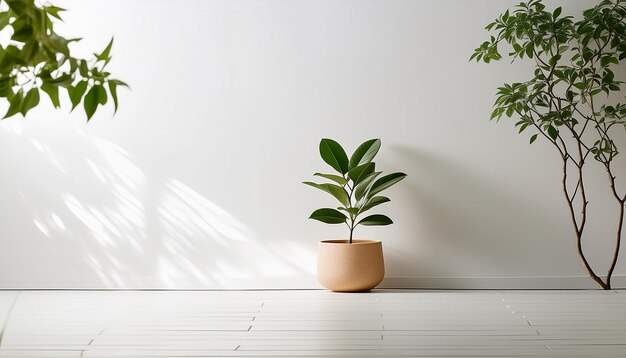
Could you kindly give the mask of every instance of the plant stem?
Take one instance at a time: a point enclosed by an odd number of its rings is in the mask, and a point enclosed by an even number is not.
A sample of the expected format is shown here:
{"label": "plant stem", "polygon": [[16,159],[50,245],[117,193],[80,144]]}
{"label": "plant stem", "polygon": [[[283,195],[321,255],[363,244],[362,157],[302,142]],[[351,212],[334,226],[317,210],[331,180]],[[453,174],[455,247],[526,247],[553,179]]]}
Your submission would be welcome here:
{"label": "plant stem", "polygon": [[609,290],[611,287],[611,279],[616,265],[618,260],[621,243],[621,238],[624,221],[624,216],[625,212],[624,207],[626,201],[626,197],[620,197],[617,191],[615,183],[615,177],[612,172],[610,162],[605,165],[609,179],[610,186],[612,190],[613,194],[615,198],[618,202],[620,207],[619,209],[618,222],[616,236],[616,243],[613,256],[612,262],[607,274],[607,285]]}
{"label": "plant stem", "polygon": [[353,233],[354,227],[352,222],[352,225],[350,227],[349,244],[352,244],[353,238]]}
{"label": "plant stem", "polygon": [[620,201],[620,207],[619,212],[618,225],[616,237],[616,245],[614,251],[613,259],[609,270],[607,274],[606,285],[607,283],[607,289],[611,289],[611,280],[614,269],[618,260],[621,242],[621,237],[624,219],[624,201]]}
{"label": "plant stem", "polygon": [[577,185],[578,185],[583,196],[582,209],[582,215],[581,219],[582,223],[579,227],[578,221],[576,217],[574,205],[574,197],[570,197],[567,187],[567,158],[564,158],[563,165],[563,179],[562,181],[564,194],[568,205],[572,222],[576,233],[577,249],[579,256],[590,276],[594,281],[604,289],[610,289],[594,271],[591,267],[585,256],[582,246],[582,241],[584,229],[584,223],[586,219],[586,208],[588,203],[584,193],[584,182],[582,176],[582,165],[579,166],[579,179]]}
{"label": "plant stem", "polygon": [[[347,186],[349,190],[348,194],[349,206],[348,208],[353,208],[352,204],[354,191],[356,187],[356,184],[353,184],[353,186],[350,186],[349,182],[349,178],[346,173],[346,175],[344,175],[344,179],[346,179],[346,186]],[[349,244],[352,244],[353,238],[353,233],[355,225],[354,224],[356,219],[356,215],[349,213],[350,218],[349,233]]]}

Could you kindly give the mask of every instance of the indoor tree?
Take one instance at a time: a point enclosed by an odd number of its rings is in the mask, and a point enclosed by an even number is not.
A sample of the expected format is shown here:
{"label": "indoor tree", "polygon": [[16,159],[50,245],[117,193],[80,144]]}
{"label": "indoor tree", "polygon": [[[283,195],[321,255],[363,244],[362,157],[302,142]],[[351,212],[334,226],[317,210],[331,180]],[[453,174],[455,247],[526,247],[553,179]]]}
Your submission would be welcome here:
{"label": "indoor tree", "polygon": [[[605,0],[585,11],[579,19],[563,15],[560,7],[548,12],[540,0],[520,4],[512,11],[507,11],[485,27],[494,35],[477,48],[469,60],[488,62],[502,59],[500,44],[508,44],[506,53],[513,61],[525,58],[532,62],[534,69],[529,79],[524,82],[506,84],[498,88],[491,119],[499,120],[503,116],[516,119],[515,125],[520,132],[531,131],[530,144],[541,137],[551,145],[562,160],[562,188],[575,234],[577,250],[584,266],[593,280],[604,289],[611,289],[611,280],[619,255],[623,224],[626,192],[617,185],[615,167],[620,145],[614,140],[626,130],[626,105],[623,101],[622,81],[617,80],[615,70],[626,57],[626,0]],[[599,162],[608,179],[608,187],[614,200],[612,204],[618,214],[615,229],[615,244],[606,276],[598,273],[590,264],[583,250],[583,240],[590,213],[586,178],[589,171],[594,169],[593,161]]]}
{"label": "indoor tree", "polygon": [[39,104],[42,93],[47,94],[55,108],[60,108],[60,95],[66,90],[72,105],[72,110],[82,102],[88,120],[93,116],[99,105],[105,105],[110,97],[116,110],[118,105],[117,90],[118,86],[127,86],[124,82],[112,78],[106,67],[111,58],[112,39],[103,51],[88,59],[74,57],[69,48],[70,43],[79,41],[79,38],[66,39],[55,32],[54,25],[55,21],[62,21],[61,14],[65,10],[46,2],[39,3],[32,0],[0,0],[0,30],[9,40],[0,46],[0,98],[4,99],[8,105],[4,118],[20,113],[25,116],[30,110]]}

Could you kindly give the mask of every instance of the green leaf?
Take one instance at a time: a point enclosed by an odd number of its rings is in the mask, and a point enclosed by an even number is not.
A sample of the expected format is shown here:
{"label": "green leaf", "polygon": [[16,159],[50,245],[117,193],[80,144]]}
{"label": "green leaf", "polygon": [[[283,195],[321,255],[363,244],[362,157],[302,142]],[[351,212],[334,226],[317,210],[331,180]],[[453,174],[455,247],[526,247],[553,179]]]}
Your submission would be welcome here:
{"label": "green leaf", "polygon": [[106,104],[107,100],[107,93],[103,86],[101,85],[95,85],[92,87],[96,88],[97,94],[98,103],[102,105]]}
{"label": "green leaf", "polygon": [[21,111],[20,111],[23,116],[26,116],[29,110],[30,110],[39,104],[40,99],[39,90],[38,88],[31,88],[28,92],[24,98],[23,103],[22,101]]}
{"label": "green leaf", "polygon": [[114,102],[114,112],[115,114],[118,108],[117,88],[117,83],[114,81],[108,81],[109,90],[111,94],[111,96]]}
{"label": "green leaf", "polygon": [[72,75],[68,73],[64,73],[57,78],[53,78],[47,81],[48,83],[52,85],[65,87],[70,85],[73,81]]}
{"label": "green leaf", "polygon": [[350,206],[350,200],[348,195],[346,191],[342,187],[332,184],[325,184],[328,188],[329,193],[335,197],[340,202],[346,207]]}
{"label": "green leaf", "polygon": [[10,12],[8,11],[2,11],[4,12],[0,12],[0,30],[4,29],[9,23],[10,17]]}
{"label": "green leaf", "polygon": [[45,11],[52,16],[60,20],[62,20],[62,19],[59,14],[59,12],[62,12],[67,10],[56,6],[48,5],[44,7],[44,9]]}
{"label": "green leaf", "polygon": [[14,32],[11,38],[12,40],[20,42],[26,42],[33,37],[33,27],[27,22],[22,19],[18,18],[14,23],[13,21],[12,27],[14,28]]}
{"label": "green leaf", "polygon": [[356,216],[358,214],[359,210],[360,209],[356,208],[351,207],[349,208],[341,207],[336,208],[341,211],[345,211],[349,213],[351,217],[352,216]]}
{"label": "green leaf", "polygon": [[302,182],[305,184],[318,189],[326,192],[332,195],[344,205],[346,206],[350,206],[350,200],[348,195],[345,190],[341,187],[337,185],[328,183],[320,184],[312,182]]}
{"label": "green leaf", "polygon": [[348,172],[348,177],[353,181],[355,185],[362,181],[364,179],[375,171],[375,163],[369,162],[355,167]]}
{"label": "green leaf", "polygon": [[561,13],[562,9],[561,7],[557,7],[554,11],[552,15],[553,19],[559,18],[558,17]]}
{"label": "green leaf", "polygon": [[354,188],[355,198],[357,201],[361,200],[361,199],[369,189],[372,182],[383,172],[374,172],[364,179]]}
{"label": "green leaf", "polygon": [[3,118],[8,118],[20,112],[22,106],[23,98],[23,91],[20,89],[11,99],[8,111],[7,112]]}
{"label": "green leaf", "polygon": [[371,162],[378,152],[381,146],[381,139],[370,139],[359,146],[355,151],[351,157],[349,163],[349,168],[352,169],[364,164]]}
{"label": "green leaf", "polygon": [[89,83],[85,80],[80,82],[74,87],[68,87],[68,92],[72,105],[72,110],[80,103]]}
{"label": "green leaf", "polygon": [[7,100],[13,93],[12,88],[15,82],[15,78],[13,77],[6,77],[6,76],[0,78],[0,97],[7,97]]}
{"label": "green leaf", "polygon": [[530,58],[532,58],[533,57],[534,45],[532,42],[529,42],[525,49],[526,55]]}
{"label": "green leaf", "polygon": [[550,124],[547,128],[547,132],[550,137],[554,140],[556,140],[558,136],[558,130],[554,127],[551,125]]}
{"label": "green leaf", "polygon": [[108,81],[113,82],[115,82],[118,86],[122,86],[125,87],[130,88],[130,86],[124,82],[120,80],[116,79],[112,79]]}
{"label": "green leaf", "polygon": [[370,196],[380,192],[390,187],[405,178],[406,174],[398,172],[399,173],[393,173],[382,177],[375,182],[372,186],[368,194]]}
{"label": "green leaf", "polygon": [[379,226],[388,225],[392,224],[393,222],[390,218],[384,215],[377,214],[375,215],[371,215],[364,218],[357,223],[357,225],[375,226]]}
{"label": "green leaf", "polygon": [[330,224],[340,224],[346,222],[347,218],[344,214],[337,210],[330,208],[323,208],[315,211],[311,214],[309,218]]}
{"label": "green leaf", "polygon": [[379,205],[390,201],[390,199],[386,197],[382,196],[375,196],[367,200],[358,212],[362,212],[361,213],[371,209],[372,208]]}
{"label": "green leaf", "polygon": [[339,184],[340,185],[344,185],[348,182],[347,181],[344,177],[338,175],[328,174],[316,173],[313,175],[323,177],[327,179],[331,180]]}
{"label": "green leaf", "polygon": [[110,59],[110,53],[113,43],[114,38],[111,38],[111,39],[106,48],[100,54],[96,54],[96,58],[100,61],[105,61],[107,64]]}
{"label": "green leaf", "polygon": [[39,42],[37,41],[27,41],[22,49],[22,57],[25,63],[29,65],[38,65],[37,61],[33,61],[38,53],[39,49]]}
{"label": "green leaf", "polygon": [[531,136],[530,139],[529,144],[531,144],[537,139],[538,135],[539,134],[535,134]]}
{"label": "green leaf", "polygon": [[79,70],[80,75],[84,78],[88,78],[89,76],[89,69],[87,63],[87,61],[83,59],[83,60],[80,61]]}
{"label": "green leaf", "polygon": [[55,108],[60,108],[60,104],[58,86],[55,86],[46,83],[42,84],[41,89],[46,93],[47,93],[51,101]]}
{"label": "green leaf", "polygon": [[332,167],[336,170],[342,174],[348,173],[349,166],[349,161],[345,151],[340,144],[333,140],[325,138],[321,140],[319,147],[320,154],[323,160]]}
{"label": "green leaf", "polygon": [[88,122],[96,111],[99,103],[98,86],[93,86],[85,96],[83,105],[84,105],[85,112],[87,116]]}
{"label": "green leaf", "polygon": [[553,56],[549,59],[548,64],[551,66],[555,66],[557,64],[561,57],[562,56],[558,54],[554,56]]}

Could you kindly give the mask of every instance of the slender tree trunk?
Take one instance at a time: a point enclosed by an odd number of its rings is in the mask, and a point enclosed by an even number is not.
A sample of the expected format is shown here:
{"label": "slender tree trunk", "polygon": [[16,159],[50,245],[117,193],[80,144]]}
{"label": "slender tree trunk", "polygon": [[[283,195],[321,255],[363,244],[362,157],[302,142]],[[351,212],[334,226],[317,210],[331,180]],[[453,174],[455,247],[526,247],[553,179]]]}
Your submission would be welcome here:
{"label": "slender tree trunk", "polygon": [[582,245],[582,240],[585,226],[587,209],[588,204],[584,187],[584,183],[582,175],[582,164],[579,166],[577,186],[577,191],[579,189],[582,197],[581,224],[578,223],[574,206],[574,200],[577,193],[576,191],[573,197],[570,197],[569,191],[567,187],[567,179],[568,175],[567,166],[567,156],[563,160],[563,181],[562,179],[563,190],[569,209],[572,222],[576,234],[577,250],[580,258],[591,278],[602,288],[606,290],[610,288],[594,271],[587,260],[584,253]]}
{"label": "slender tree trunk", "polygon": [[619,211],[618,224],[616,238],[616,245],[614,251],[613,259],[610,267],[607,274],[607,289],[611,289],[611,279],[616,265],[618,260],[620,249],[622,232],[624,220],[624,204],[625,204],[623,200],[618,200],[620,207]]}

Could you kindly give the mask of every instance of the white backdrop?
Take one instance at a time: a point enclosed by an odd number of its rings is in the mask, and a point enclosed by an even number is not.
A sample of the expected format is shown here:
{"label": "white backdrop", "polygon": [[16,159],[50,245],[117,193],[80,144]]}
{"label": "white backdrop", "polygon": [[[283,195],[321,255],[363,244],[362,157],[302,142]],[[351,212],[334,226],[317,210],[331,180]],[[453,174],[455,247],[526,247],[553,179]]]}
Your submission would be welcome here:
{"label": "white backdrop", "polygon": [[[315,288],[315,253],[317,240],[346,237],[345,228],[306,220],[312,210],[333,204],[331,198],[300,183],[326,167],[316,152],[320,137],[334,137],[351,151],[365,139],[380,137],[384,143],[377,162],[384,171],[405,171],[409,177],[388,192],[392,202],[380,208],[396,222],[390,227],[359,228],[356,236],[384,240],[388,287],[595,287],[580,264],[560,187],[560,158],[541,140],[529,148],[527,135],[517,136],[511,122],[497,124],[487,121],[496,87],[502,83],[528,78],[529,64],[468,64],[472,49],[488,37],[483,27],[516,1],[367,0],[285,1],[166,1],[57,1],[70,10],[58,30],[69,37],[80,36],[85,39],[74,48],[81,53],[102,49],[114,34],[112,73],[132,85],[132,91],[120,91],[121,108],[113,118],[111,106],[99,111],[88,125],[82,112],[54,111],[47,100],[25,120],[17,117],[0,122],[0,288]],[[612,251],[615,215],[602,172],[590,178],[595,213],[584,245],[594,266],[604,274]],[[567,1],[565,12],[577,13],[594,2]],[[624,287],[625,259],[617,265],[618,284]]]}

